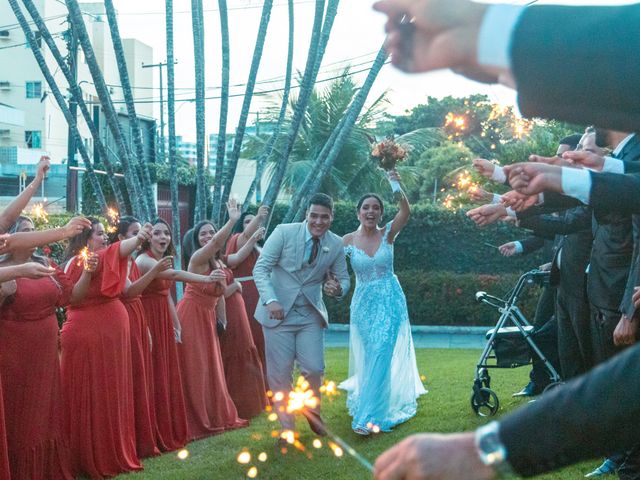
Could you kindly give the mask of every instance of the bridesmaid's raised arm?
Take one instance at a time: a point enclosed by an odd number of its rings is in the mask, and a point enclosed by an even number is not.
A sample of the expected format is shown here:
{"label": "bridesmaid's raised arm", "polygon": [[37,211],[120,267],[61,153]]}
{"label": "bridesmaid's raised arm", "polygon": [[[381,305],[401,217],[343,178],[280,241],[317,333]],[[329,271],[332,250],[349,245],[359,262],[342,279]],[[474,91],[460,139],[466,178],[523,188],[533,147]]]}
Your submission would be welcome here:
{"label": "bridesmaid's raised arm", "polygon": [[[399,210],[393,220],[390,231],[387,237],[388,243],[393,243],[397,235],[408,222],[411,212],[408,200],[404,192],[400,189],[398,192],[400,197],[399,202]],[[394,169],[388,173],[390,182],[400,182],[400,178],[398,174]]]}

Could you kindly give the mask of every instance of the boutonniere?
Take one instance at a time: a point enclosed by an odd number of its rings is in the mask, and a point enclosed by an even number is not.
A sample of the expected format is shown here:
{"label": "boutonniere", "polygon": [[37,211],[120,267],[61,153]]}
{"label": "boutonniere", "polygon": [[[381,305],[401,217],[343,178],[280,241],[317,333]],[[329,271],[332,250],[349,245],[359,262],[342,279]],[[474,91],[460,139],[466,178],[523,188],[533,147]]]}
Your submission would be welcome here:
{"label": "boutonniere", "polygon": [[330,250],[330,248],[326,246],[325,245],[322,249],[322,250],[324,253],[328,253]]}

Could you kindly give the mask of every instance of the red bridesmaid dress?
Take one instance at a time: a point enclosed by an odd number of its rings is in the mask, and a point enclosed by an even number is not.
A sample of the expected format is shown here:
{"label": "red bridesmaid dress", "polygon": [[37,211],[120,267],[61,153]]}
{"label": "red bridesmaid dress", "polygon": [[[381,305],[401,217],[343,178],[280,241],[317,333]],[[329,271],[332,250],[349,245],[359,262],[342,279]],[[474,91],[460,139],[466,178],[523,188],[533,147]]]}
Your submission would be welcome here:
{"label": "red bridesmaid dress", "polygon": [[225,384],[225,377],[216,328],[215,306],[225,289],[218,282],[208,284],[187,284],[184,297],[178,304],[177,309],[182,328],[182,342],[178,347],[187,415],[189,439],[192,440],[247,426],[248,422],[239,418],[237,410]]}
{"label": "red bridesmaid dress", "polygon": [[2,387],[0,381],[0,478],[4,479],[9,480],[11,479],[7,448],[5,426],[4,420],[3,397]]}
{"label": "red bridesmaid dress", "polygon": [[[254,314],[259,301],[259,294],[257,288],[253,279],[241,282],[243,289],[242,294],[253,340],[263,367],[263,374],[266,382],[266,367],[265,344],[263,332],[261,324],[254,318]],[[253,278],[253,269],[258,259],[259,255],[255,248],[245,260],[232,270],[236,278],[249,277]],[[235,253],[239,250],[238,242],[241,232],[233,235],[227,242],[226,253],[228,255]]]}
{"label": "red bridesmaid dress", "polygon": [[[111,477],[123,472],[143,469],[136,454],[132,378],[130,333],[128,313],[119,298],[124,286],[127,273],[127,257],[120,258],[118,242],[98,252],[99,264],[92,276],[88,294],[81,304],[69,307],[66,321],[61,331],[62,359],[62,380],[65,404],[67,411],[67,428],[76,475],[80,474],[94,478]],[[74,257],[70,262],[67,274],[72,281],[77,281],[82,273],[82,267]]]}
{"label": "red bridesmaid dress", "polygon": [[[155,413],[152,405],[153,397],[153,380],[151,368],[151,349],[148,325],[140,295],[133,297],[127,297],[123,295],[121,299],[128,313],[130,326],[134,412],[137,454],[140,458],[144,458],[159,455],[160,452],[156,445],[155,434]],[[133,283],[141,277],[140,273],[135,262],[131,261],[129,265],[129,280]]]}
{"label": "red bridesmaid dress", "polygon": [[[227,386],[231,396],[241,417],[249,419],[259,415],[264,409],[267,403],[262,365],[252,338],[244,302],[241,293],[237,291],[226,299],[227,330],[220,338],[220,343]],[[228,285],[234,282],[233,272],[228,268],[224,268]]]}
{"label": "red bridesmaid dress", "polygon": [[[151,358],[152,356],[153,392],[154,396],[152,403],[155,410],[156,428],[156,441],[159,448],[163,451],[172,451],[183,447],[187,441],[187,427],[185,407],[173,323],[169,308],[168,300],[171,282],[167,280],[154,279],[143,293],[141,299],[145,312],[152,339]],[[151,255],[147,251],[141,255]]]}
{"label": "red bridesmaid dress", "polygon": [[18,278],[16,293],[8,299],[0,310],[0,370],[4,391],[4,408],[11,478],[28,480],[37,479],[71,479],[71,458],[68,444],[63,434],[63,418],[64,412],[60,374],[60,363],[58,351],[58,323],[54,308],[65,305],[69,302],[73,285],[59,268],[54,277],[36,279]]}

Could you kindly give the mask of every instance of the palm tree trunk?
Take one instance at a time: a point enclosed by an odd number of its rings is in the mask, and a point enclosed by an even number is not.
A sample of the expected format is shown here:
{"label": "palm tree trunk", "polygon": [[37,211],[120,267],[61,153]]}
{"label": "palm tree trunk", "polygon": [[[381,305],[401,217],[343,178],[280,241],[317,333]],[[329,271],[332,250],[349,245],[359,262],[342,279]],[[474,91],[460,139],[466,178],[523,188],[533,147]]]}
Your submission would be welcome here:
{"label": "palm tree trunk", "polygon": [[194,47],[195,73],[195,78],[196,88],[195,92],[196,104],[196,164],[197,168],[196,189],[196,202],[194,223],[206,218],[206,189],[204,164],[205,148],[205,84],[204,36],[203,21],[203,8],[201,0],[192,0],[192,23]]}
{"label": "palm tree trunk", "polygon": [[146,201],[148,211],[151,217],[155,216],[156,212],[156,203],[152,187],[151,178],[147,164],[145,161],[144,150],[142,140],[142,135],[135,108],[133,96],[125,58],[124,50],[119,32],[116,13],[112,0],[104,0],[104,3],[109,25],[112,42],[117,64],[130,124],[135,147],[137,172],[142,182],[142,187],[144,194],[140,200]]}
{"label": "palm tree trunk", "polygon": [[109,183],[114,193],[119,211],[124,213],[128,213],[128,207],[123,194],[118,183],[113,166],[108,156],[107,151],[94,124],[87,106],[84,101],[81,89],[75,81],[71,72],[48,29],[32,0],[23,0],[23,4],[29,13],[41,36],[49,48],[60,70],[63,74],[68,82],[73,101],[77,104],[93,138],[94,144],[99,156],[103,161]]}
{"label": "palm tree trunk", "polygon": [[37,44],[35,37],[32,32],[28,23],[16,1],[17,0],[9,0],[10,5],[24,33],[38,65],[50,88],[58,105],[62,112],[76,140],[78,149],[85,165],[88,177],[99,204],[105,214],[108,209],[107,203],[98,180],[95,174],[89,155],[82,138],[78,130],[76,120],[72,115],[59,88],[56,83],[52,74],[48,67],[45,59]]}
{"label": "palm tree trunk", "polygon": [[77,0],[65,0],[69,11],[69,18],[74,32],[83,50],[86,63],[88,67],[105,116],[108,127],[116,143],[118,157],[122,163],[124,174],[125,183],[134,214],[140,218],[149,218],[149,213],[145,202],[137,202],[142,198],[141,193],[140,179],[132,166],[129,150],[124,139],[123,133],[104,78],[96,59]]}
{"label": "palm tree trunk", "polygon": [[235,175],[240,154],[251,103],[255,87],[258,72],[260,65],[270,17],[273,4],[273,0],[265,0],[263,5],[262,14],[255,46],[248,80],[243,101],[240,117],[236,131],[232,153],[228,161],[228,165],[225,171],[225,178],[223,194],[220,204],[224,205],[229,197]]}
{"label": "palm tree trunk", "polygon": [[256,172],[252,183],[243,203],[243,211],[246,211],[251,203],[254,192],[256,193],[256,199],[258,203],[262,200],[261,189],[261,183],[267,160],[271,155],[273,148],[282,128],[286,115],[291,85],[294,45],[294,7],[293,0],[288,0],[288,31],[289,35],[288,40],[288,44],[287,65],[285,75],[285,82],[284,86],[281,106],[277,122],[273,132],[268,142],[256,163]]}
{"label": "palm tree trunk", "polygon": [[[176,146],[175,117],[175,86],[174,53],[173,14],[173,0],[166,0],[165,5],[167,65],[167,86],[168,91],[167,100],[168,122],[168,156],[170,171],[170,186],[172,210],[172,228],[174,237],[178,240],[174,242],[176,253],[174,259],[174,268],[180,271],[182,258],[181,255],[181,236],[178,176]],[[179,300],[182,296],[182,282],[176,282],[176,293]]]}
{"label": "palm tree trunk", "polygon": [[[290,129],[289,129],[283,150],[277,161],[276,167],[265,196],[263,203],[270,206],[274,204],[279,193],[286,169],[288,163],[288,159],[296,139],[298,131],[302,122],[315,81],[317,55],[319,51],[319,44],[321,33],[322,22],[324,13],[324,0],[316,0],[316,5],[310,45],[306,64],[299,95],[294,111]],[[270,210],[269,219],[264,223],[269,224],[271,214],[273,209]]]}
{"label": "palm tree trunk", "polygon": [[[222,68],[222,74],[220,108],[220,115],[218,131],[216,162],[216,171],[212,203],[213,210],[211,218],[221,224],[222,220],[219,216],[223,210],[221,206],[222,191],[223,179],[225,175],[226,134],[229,98],[230,56],[230,47],[227,5],[226,0],[218,0],[221,32]],[[229,192],[224,192],[227,197]]]}
{"label": "palm tree trunk", "polygon": [[311,169],[305,180],[292,199],[290,208],[284,221],[288,222],[301,217],[307,199],[318,190],[321,183],[333,166],[359,115],[362,109],[374,82],[385,63],[387,55],[383,45],[373,63],[365,81],[352,102],[347,111],[314,162],[318,167]]}

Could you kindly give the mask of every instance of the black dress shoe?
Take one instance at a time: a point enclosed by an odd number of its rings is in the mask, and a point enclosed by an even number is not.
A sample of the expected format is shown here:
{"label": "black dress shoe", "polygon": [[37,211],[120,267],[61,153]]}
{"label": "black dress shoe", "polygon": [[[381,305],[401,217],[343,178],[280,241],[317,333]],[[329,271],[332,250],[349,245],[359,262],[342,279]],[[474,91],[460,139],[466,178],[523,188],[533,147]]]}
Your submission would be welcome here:
{"label": "black dress shoe", "polygon": [[541,393],[542,389],[538,388],[533,382],[529,382],[521,391],[517,392],[512,395],[514,397],[530,397],[535,396]]}
{"label": "black dress shoe", "polygon": [[306,409],[303,413],[307,420],[309,424],[311,430],[317,435],[322,437],[327,436],[327,431],[323,420],[318,413]]}

